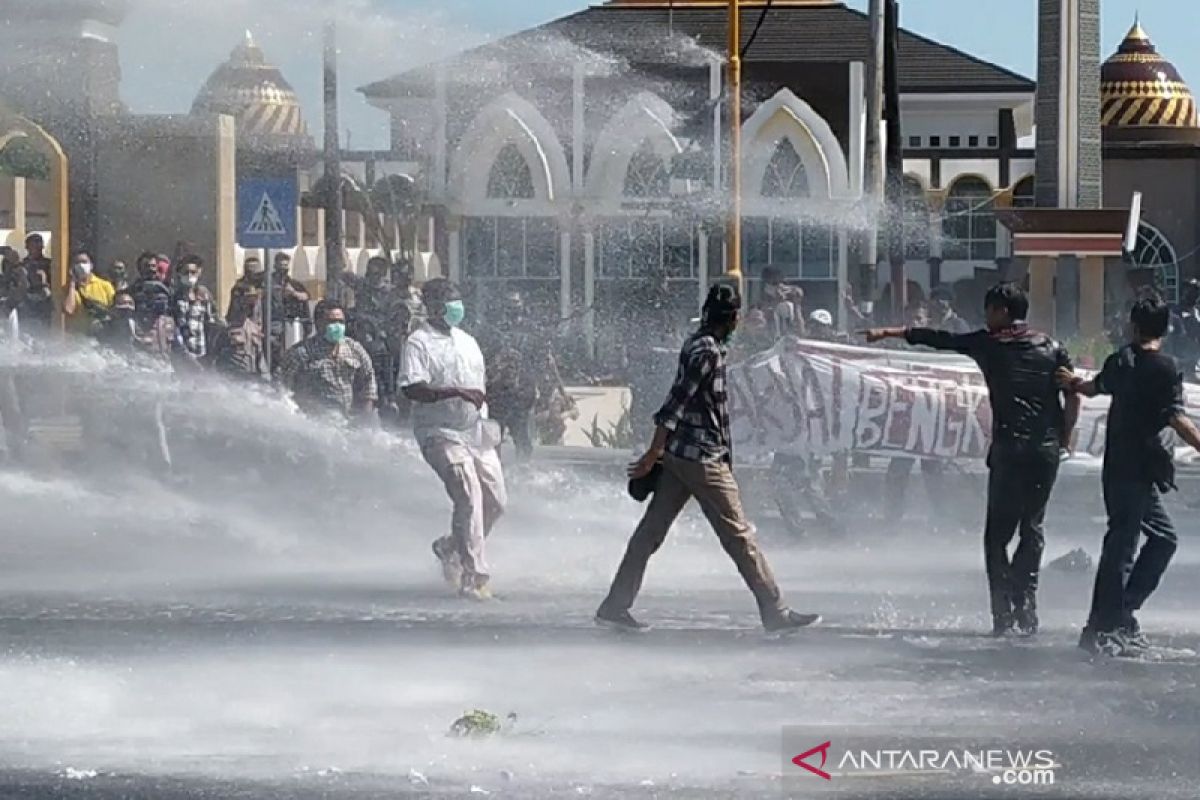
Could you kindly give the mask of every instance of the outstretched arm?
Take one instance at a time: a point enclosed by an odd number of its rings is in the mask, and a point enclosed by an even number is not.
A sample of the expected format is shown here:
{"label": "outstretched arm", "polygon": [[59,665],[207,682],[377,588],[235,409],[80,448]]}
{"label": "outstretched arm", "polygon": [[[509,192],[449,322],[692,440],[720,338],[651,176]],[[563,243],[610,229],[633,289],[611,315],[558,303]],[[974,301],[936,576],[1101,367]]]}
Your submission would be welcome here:
{"label": "outstretched arm", "polygon": [[1169,424],[1189,446],[1200,452],[1200,431],[1188,416],[1184,414],[1178,414],[1174,416]]}
{"label": "outstretched arm", "polygon": [[[1071,398],[1075,397],[1075,422],[1078,418],[1080,401],[1079,397],[1094,397],[1100,394],[1095,379],[1087,380],[1075,375],[1070,369],[1061,366],[1056,372],[1056,380],[1059,386],[1068,393],[1068,403],[1067,410],[1069,423],[1071,410],[1070,406]],[[1074,427],[1073,421],[1070,427]]]}

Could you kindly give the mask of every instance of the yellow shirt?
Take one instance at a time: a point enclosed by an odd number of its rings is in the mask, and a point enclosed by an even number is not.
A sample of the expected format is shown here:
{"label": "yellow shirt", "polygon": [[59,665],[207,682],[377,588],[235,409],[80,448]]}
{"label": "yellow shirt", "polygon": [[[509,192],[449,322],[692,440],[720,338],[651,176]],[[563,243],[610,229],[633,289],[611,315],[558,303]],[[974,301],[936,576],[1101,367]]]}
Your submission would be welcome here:
{"label": "yellow shirt", "polygon": [[75,291],[76,311],[67,318],[67,326],[68,330],[79,333],[90,333],[93,318],[86,307],[85,300],[108,309],[112,306],[115,295],[115,290],[112,284],[106,280],[93,275],[88,282],[81,285]]}

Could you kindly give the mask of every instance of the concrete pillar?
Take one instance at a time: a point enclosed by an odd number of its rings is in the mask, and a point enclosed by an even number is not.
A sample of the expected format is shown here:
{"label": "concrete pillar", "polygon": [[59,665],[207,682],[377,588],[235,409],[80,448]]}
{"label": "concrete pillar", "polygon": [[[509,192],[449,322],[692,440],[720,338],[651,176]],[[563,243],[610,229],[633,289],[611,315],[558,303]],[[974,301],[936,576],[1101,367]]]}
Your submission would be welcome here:
{"label": "concrete pillar", "polygon": [[560,237],[560,320],[566,320],[570,318],[572,309],[571,294],[571,243],[572,237],[570,232],[561,232]]}
{"label": "concrete pillar", "polygon": [[462,271],[461,256],[461,218],[455,216],[447,217],[448,257],[448,274],[451,281],[457,283],[461,282]]}
{"label": "concrete pillar", "polygon": [[[220,302],[229,297],[233,284],[237,280],[240,267],[236,262],[236,204],[237,190],[236,167],[236,123],[234,117],[227,115],[219,115],[217,124],[216,183],[215,235],[215,293]],[[270,269],[270,265],[266,263],[265,268]]]}
{"label": "concrete pillar", "polygon": [[1080,283],[1079,320],[1080,334],[1086,338],[1099,337],[1104,334],[1105,324],[1104,308],[1105,298],[1105,258],[1092,256],[1083,258],[1080,265]]}
{"label": "concrete pillar", "polygon": [[595,261],[595,235],[589,231],[583,235],[584,255],[584,302],[586,310],[585,321],[585,334],[587,345],[587,350],[590,358],[595,358],[596,351],[595,330],[596,276]]}
{"label": "concrete pillar", "polygon": [[1055,310],[1054,281],[1057,262],[1055,258],[1046,256],[1031,258],[1029,279],[1030,283],[1030,322],[1033,327],[1052,334],[1055,327]]}
{"label": "concrete pillar", "polygon": [[26,214],[27,212],[26,179],[22,177],[14,177],[12,181],[13,192],[12,199],[12,226],[19,241],[19,245],[23,250],[24,239],[27,234]]}

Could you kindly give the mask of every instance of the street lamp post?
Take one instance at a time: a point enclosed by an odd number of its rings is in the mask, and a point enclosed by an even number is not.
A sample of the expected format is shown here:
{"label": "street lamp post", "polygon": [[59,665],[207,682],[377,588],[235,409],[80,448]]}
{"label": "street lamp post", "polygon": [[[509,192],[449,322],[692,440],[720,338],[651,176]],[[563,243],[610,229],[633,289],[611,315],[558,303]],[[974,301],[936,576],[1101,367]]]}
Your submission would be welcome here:
{"label": "street lamp post", "polygon": [[727,91],[730,145],[728,173],[728,190],[730,194],[729,213],[726,229],[726,274],[741,283],[742,279],[741,232],[742,223],[741,204],[741,85],[742,77],[740,19],[740,0],[729,0],[727,79]]}

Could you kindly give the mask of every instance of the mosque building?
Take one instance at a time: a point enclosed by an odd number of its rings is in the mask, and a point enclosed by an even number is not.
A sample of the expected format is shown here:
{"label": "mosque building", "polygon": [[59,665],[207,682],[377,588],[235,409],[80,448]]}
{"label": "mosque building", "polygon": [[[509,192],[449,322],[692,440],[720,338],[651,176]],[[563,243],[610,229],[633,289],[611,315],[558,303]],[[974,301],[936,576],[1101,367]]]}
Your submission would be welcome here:
{"label": "mosque building", "polygon": [[[390,115],[391,143],[384,151],[344,151],[343,167],[365,196],[400,174],[414,178],[421,199],[416,220],[370,225],[370,209],[350,207],[345,214],[348,263],[359,271],[371,253],[403,244],[465,285],[485,318],[502,289],[520,288],[545,318],[579,320],[593,348],[609,323],[655,297],[689,314],[724,264],[722,166],[727,145],[721,123],[726,0],[610,0],[540,26],[359,89],[368,102]],[[200,87],[187,114],[132,115],[119,100],[120,68],[113,36],[127,9],[124,0],[10,0],[4,30],[13,46],[0,51],[0,97],[47,126],[72,158],[72,239],[95,249],[100,259],[129,258],[146,245],[171,253],[181,235],[215,268],[220,287],[235,279],[242,255],[233,240],[232,191],[238,176],[298,174],[302,192],[311,192],[323,167],[292,85],[248,34]],[[765,265],[776,266],[807,291],[809,307],[842,311],[841,301],[860,265],[869,19],[836,0],[774,0],[743,0],[743,267],[752,288]],[[898,53],[905,180],[906,275],[921,294],[939,284],[953,287],[967,310],[976,307],[982,289],[1002,276],[1021,277],[1024,268],[996,211],[1034,205],[1036,85],[1031,79],[911,31],[901,30]],[[1189,87],[1138,24],[1102,67],[1103,205],[1124,208],[1135,190],[1144,194],[1144,222],[1131,265],[1108,265],[1136,282],[1156,282],[1173,297],[1182,281],[1200,273],[1200,127]],[[0,161],[0,237],[16,241],[46,216],[37,181],[5,175]],[[325,277],[323,209],[310,206],[299,210],[296,276],[319,284]],[[1129,282],[1109,279],[1109,303],[1119,304]]]}
{"label": "mosque building", "polygon": [[[565,318],[584,310],[594,324],[621,312],[638,288],[666,281],[681,306],[691,308],[724,265],[720,179],[723,139],[715,109],[721,102],[727,9],[724,0],[612,0],[426,67],[365,86],[365,97],[392,117],[393,149],[418,163],[427,202],[437,215],[440,253],[450,275],[470,286],[483,307],[496,284],[520,286]],[[775,265],[806,290],[811,305],[837,310],[858,266],[853,244],[863,190],[866,62],[869,36],[867,16],[832,0],[776,0],[751,43],[764,3],[744,2],[742,24],[746,89],[743,113],[744,272],[752,285],[764,266]],[[1010,233],[996,221],[996,209],[1035,205],[1035,84],[1026,77],[903,29],[899,43],[907,275],[919,295],[938,283],[952,286],[969,309],[1000,276],[1021,277],[1026,266],[1012,256]],[[1105,205],[1126,208],[1134,189],[1145,193],[1144,223],[1133,265],[1174,297],[1182,274],[1197,274],[1200,132],[1188,87],[1137,24],[1102,70]],[[1109,301],[1118,303],[1127,281],[1108,281]]]}

